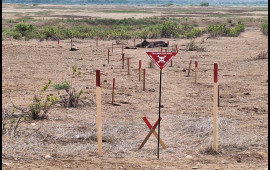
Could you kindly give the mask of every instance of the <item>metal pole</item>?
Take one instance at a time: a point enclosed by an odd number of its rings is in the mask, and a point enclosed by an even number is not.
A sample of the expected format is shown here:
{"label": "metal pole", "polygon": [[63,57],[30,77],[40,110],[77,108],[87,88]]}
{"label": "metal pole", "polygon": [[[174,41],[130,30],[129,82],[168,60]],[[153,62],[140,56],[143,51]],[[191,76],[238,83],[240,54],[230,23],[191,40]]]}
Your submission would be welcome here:
{"label": "metal pole", "polygon": [[157,157],[159,160],[159,150],[160,136],[160,118],[161,104],[161,88],[162,74],[162,70],[160,70],[160,81],[159,96],[159,114],[158,121],[159,119],[158,130],[158,146]]}

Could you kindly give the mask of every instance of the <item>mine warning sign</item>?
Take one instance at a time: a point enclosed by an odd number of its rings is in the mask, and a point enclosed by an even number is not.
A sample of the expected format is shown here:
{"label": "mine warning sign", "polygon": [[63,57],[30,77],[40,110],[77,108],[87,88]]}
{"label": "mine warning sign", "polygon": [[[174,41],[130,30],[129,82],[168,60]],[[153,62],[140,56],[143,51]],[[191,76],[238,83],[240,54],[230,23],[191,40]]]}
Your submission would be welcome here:
{"label": "mine warning sign", "polygon": [[178,52],[146,52],[148,55],[160,69],[161,70],[168,64],[177,53]]}

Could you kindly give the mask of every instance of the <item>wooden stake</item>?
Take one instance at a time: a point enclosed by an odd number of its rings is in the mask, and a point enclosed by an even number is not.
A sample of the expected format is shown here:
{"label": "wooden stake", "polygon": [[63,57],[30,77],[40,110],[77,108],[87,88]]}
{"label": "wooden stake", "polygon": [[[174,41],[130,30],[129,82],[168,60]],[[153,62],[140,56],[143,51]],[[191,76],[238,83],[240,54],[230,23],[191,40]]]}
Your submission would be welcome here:
{"label": "wooden stake", "polygon": [[113,82],[112,95],[112,105],[114,105],[114,96],[115,82],[115,78],[113,78]]}
{"label": "wooden stake", "polygon": [[102,152],[102,125],[101,108],[101,95],[100,78],[100,70],[96,70],[96,91],[97,107],[97,127],[98,135],[97,133],[98,137],[98,154],[100,157],[103,153]]}
{"label": "wooden stake", "polygon": [[195,85],[197,83],[198,71],[198,63],[199,62],[195,61]]}
{"label": "wooden stake", "polygon": [[96,41],[96,47],[98,47],[98,42],[99,38],[97,36]]}
{"label": "wooden stake", "polygon": [[214,87],[213,104],[213,148],[217,153],[218,149],[218,64],[216,63],[214,63]]}
{"label": "wooden stake", "polygon": [[141,81],[141,60],[139,60],[139,81]]}
{"label": "wooden stake", "polygon": [[145,74],[146,70],[144,68],[143,70],[143,91],[145,91],[145,80],[146,72]]}
{"label": "wooden stake", "polygon": [[72,38],[71,40],[71,50],[72,48]]}
{"label": "wooden stake", "polygon": [[110,61],[109,56],[110,50],[108,48],[108,65],[109,63],[109,59]]}
{"label": "wooden stake", "polygon": [[122,55],[122,69],[124,69],[124,59],[125,61],[124,52]]}
{"label": "wooden stake", "polygon": [[192,60],[190,60],[188,72],[188,76],[187,74],[188,78],[190,75],[191,64]]}
{"label": "wooden stake", "polygon": [[113,52],[113,46],[114,44],[112,42],[112,54]]}
{"label": "wooden stake", "polygon": [[128,70],[128,75],[130,75],[130,58],[128,56],[127,60]]}
{"label": "wooden stake", "polygon": [[[150,129],[152,129],[152,125],[150,123],[145,116],[144,118],[143,116],[143,119],[149,128]],[[161,138],[160,139],[160,143],[165,150],[167,147]],[[158,139],[158,135],[156,131],[153,132],[153,133],[156,138],[157,139]]]}
{"label": "wooden stake", "polygon": [[[141,149],[147,141],[151,135],[153,133],[160,122],[160,121],[162,118],[158,119],[157,121],[147,135],[142,143],[139,147],[139,149]],[[160,139],[159,137],[158,139]]]}
{"label": "wooden stake", "polygon": [[60,40],[58,38],[58,47],[59,49]]}

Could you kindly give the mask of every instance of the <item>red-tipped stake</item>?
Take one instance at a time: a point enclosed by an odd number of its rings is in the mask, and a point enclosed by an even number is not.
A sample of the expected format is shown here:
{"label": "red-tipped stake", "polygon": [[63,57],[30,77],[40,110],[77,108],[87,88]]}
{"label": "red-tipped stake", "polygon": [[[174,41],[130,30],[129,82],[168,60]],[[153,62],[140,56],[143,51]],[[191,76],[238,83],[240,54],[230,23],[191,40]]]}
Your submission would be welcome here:
{"label": "red-tipped stake", "polygon": [[188,72],[188,76],[187,74],[188,78],[190,76],[190,72],[192,60],[190,60]]}
{"label": "red-tipped stake", "polygon": [[97,107],[97,127],[98,135],[97,133],[98,137],[98,155],[101,156],[102,154],[102,127],[101,106],[101,95],[100,78],[100,70],[96,70],[96,91]]}
{"label": "red-tipped stake", "polygon": [[176,52],[178,52],[178,45],[175,46]]}
{"label": "red-tipped stake", "polygon": [[128,70],[128,75],[130,75],[130,58],[128,56],[127,60]]}
{"label": "red-tipped stake", "polygon": [[139,81],[141,81],[141,60],[139,60]]}
{"label": "red-tipped stake", "polygon": [[113,78],[113,82],[112,95],[112,105],[114,105],[114,97],[115,83],[115,78]]}
{"label": "red-tipped stake", "polygon": [[146,71],[147,70],[143,69],[143,91],[145,91],[145,81]]}
{"label": "red-tipped stake", "polygon": [[58,38],[58,47],[59,49],[60,40]]}
{"label": "red-tipped stake", "polygon": [[99,38],[97,36],[96,41],[96,45],[98,48],[98,42]]}
{"label": "red-tipped stake", "polygon": [[218,64],[216,63],[214,63],[214,87],[213,104],[213,148],[217,153],[218,149]]}
{"label": "red-tipped stake", "polygon": [[199,62],[195,61],[195,85],[197,83],[198,71],[198,63]]}
{"label": "red-tipped stake", "polygon": [[125,61],[124,52],[122,55],[122,69],[124,69],[124,59]]}
{"label": "red-tipped stake", "polygon": [[108,65],[109,63],[109,59],[110,61],[109,56],[110,50],[108,48]]}

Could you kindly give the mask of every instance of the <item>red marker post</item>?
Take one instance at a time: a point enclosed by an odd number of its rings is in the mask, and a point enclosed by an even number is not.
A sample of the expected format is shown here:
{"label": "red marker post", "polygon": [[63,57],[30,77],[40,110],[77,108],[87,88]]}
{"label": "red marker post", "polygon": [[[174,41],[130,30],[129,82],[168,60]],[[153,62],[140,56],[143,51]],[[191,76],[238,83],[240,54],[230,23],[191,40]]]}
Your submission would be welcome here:
{"label": "red marker post", "polygon": [[128,56],[127,60],[128,70],[128,75],[130,75],[130,58]]}
{"label": "red marker post", "polygon": [[124,52],[122,55],[122,69],[124,69],[124,59],[125,61]]}
{"label": "red marker post", "polygon": [[195,61],[195,85],[197,83],[198,71],[198,63],[199,62]]}
{"label": "red marker post", "polygon": [[109,56],[110,50],[108,48],[108,65],[109,63],[109,59],[110,61]]}
{"label": "red marker post", "polygon": [[112,95],[112,105],[114,105],[114,97],[115,83],[115,78],[113,78],[113,82]]}
{"label": "red marker post", "polygon": [[190,72],[192,60],[190,60],[188,72],[187,78],[188,77],[190,76]]}
{"label": "red marker post", "polygon": [[139,81],[141,81],[141,60],[139,60]]}
{"label": "red marker post", "polygon": [[97,127],[98,135],[97,133],[98,137],[98,155],[101,156],[102,154],[102,127],[101,106],[101,95],[100,78],[100,70],[96,70],[96,92],[97,108]]}
{"label": "red marker post", "polygon": [[143,69],[143,91],[145,91],[145,81],[146,71],[147,70]]}
{"label": "red marker post", "polygon": [[213,104],[213,148],[217,153],[218,149],[218,64],[216,63],[214,63],[214,87]]}
{"label": "red marker post", "polygon": [[97,36],[96,41],[96,45],[98,48],[98,42],[99,38]]}

